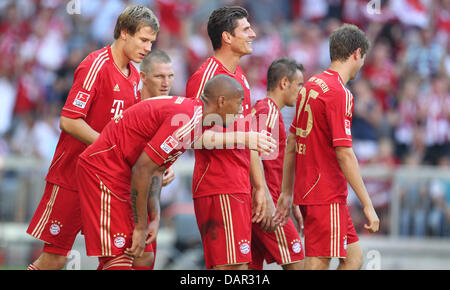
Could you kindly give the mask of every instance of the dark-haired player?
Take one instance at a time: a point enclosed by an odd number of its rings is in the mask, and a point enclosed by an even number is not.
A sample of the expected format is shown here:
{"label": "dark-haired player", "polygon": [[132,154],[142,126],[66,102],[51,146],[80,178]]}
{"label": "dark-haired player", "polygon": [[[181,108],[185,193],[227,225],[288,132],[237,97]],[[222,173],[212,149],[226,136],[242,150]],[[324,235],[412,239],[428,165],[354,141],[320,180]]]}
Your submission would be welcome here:
{"label": "dark-haired player", "polygon": [[277,149],[269,155],[262,156],[265,180],[271,195],[272,200],[268,202],[264,219],[259,223],[252,224],[252,261],[249,267],[253,269],[263,269],[263,260],[269,263],[276,262],[287,270],[295,270],[303,268],[304,253],[299,235],[293,222],[289,219],[285,225],[278,225],[273,223],[272,215],[281,190],[283,171],[284,152],[286,144],[286,131],[281,111],[286,106],[293,107],[296,103],[298,93],[304,82],[303,77],[303,66],[288,58],[280,58],[271,63],[267,73],[267,97],[257,102],[252,109],[253,118],[252,123],[255,130],[264,134],[268,134],[277,141]]}
{"label": "dark-haired player", "polygon": [[[258,155],[256,151],[240,148],[227,148],[211,150],[195,150],[195,164],[193,176],[193,188],[194,207],[198,225],[203,244],[206,265],[208,269],[247,269],[248,264],[251,260],[251,223],[261,221],[265,210],[266,200],[266,193],[262,171]],[[205,83],[212,77],[219,74],[224,74],[232,77],[242,84],[244,90],[243,115],[229,131],[249,131],[251,124],[250,105],[250,88],[244,73],[238,64],[242,56],[252,54],[252,42],[256,35],[248,21],[248,12],[243,8],[237,6],[218,8],[212,12],[208,21],[207,29],[214,51],[214,55],[206,60],[188,81],[186,89],[186,96],[195,99],[200,97],[203,91]],[[251,181],[254,189],[251,193]],[[223,128],[215,128],[220,132]]]}

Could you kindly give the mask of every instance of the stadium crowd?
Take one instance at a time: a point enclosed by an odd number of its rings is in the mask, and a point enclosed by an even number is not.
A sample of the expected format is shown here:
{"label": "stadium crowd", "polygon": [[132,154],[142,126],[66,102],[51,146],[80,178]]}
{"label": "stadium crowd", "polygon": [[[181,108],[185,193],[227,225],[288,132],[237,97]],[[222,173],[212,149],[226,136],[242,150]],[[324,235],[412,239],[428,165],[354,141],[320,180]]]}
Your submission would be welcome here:
{"label": "stadium crowd", "polygon": [[[385,0],[373,1],[351,0],[261,0],[257,1],[205,0],[72,0],[7,0],[0,3],[0,158],[13,155],[38,158],[49,164],[59,136],[59,114],[71,87],[75,69],[87,54],[112,42],[114,22],[125,6],[132,4],[148,5],[157,15],[162,27],[154,47],[166,51],[173,60],[175,79],[170,95],[184,95],[187,79],[213,51],[205,29],[208,16],[213,9],[227,5],[241,5],[249,11],[251,24],[257,35],[253,45],[254,53],[242,59],[241,65],[250,83],[253,103],[266,96],[266,70],[274,59],[283,56],[294,58],[305,66],[305,80],[329,66],[328,35],[342,23],[354,23],[367,32],[372,45],[362,71],[357,79],[349,84],[355,99],[355,107],[352,132],[355,152],[362,166],[369,165],[381,165],[393,168],[400,165],[431,165],[450,170],[450,0]],[[423,187],[405,188],[401,232],[406,235],[450,235],[450,184],[440,181],[433,181]],[[380,193],[377,206],[380,210],[388,207],[390,185],[377,182],[372,188]],[[294,109],[285,109],[285,123],[290,124]],[[388,233],[389,222],[381,225],[381,232]],[[415,212],[424,212],[422,220]],[[425,196],[426,203],[419,201]]]}

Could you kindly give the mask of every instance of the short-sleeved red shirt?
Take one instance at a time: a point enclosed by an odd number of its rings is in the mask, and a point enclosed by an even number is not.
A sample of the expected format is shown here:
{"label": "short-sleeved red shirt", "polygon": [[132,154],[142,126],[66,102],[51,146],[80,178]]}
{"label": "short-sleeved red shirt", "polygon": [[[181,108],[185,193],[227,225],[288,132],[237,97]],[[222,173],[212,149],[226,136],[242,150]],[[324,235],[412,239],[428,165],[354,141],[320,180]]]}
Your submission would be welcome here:
{"label": "short-sleeved red shirt", "polygon": [[104,129],[98,139],[85,150],[80,156],[80,161],[102,174],[108,180],[126,185],[131,184],[132,168],[141,154],[145,152],[156,164],[168,168],[195,140],[201,136],[202,104],[199,100],[195,100],[174,96],[163,96],[147,99],[127,109],[122,116],[110,121]]}
{"label": "short-sleeved red shirt", "polygon": [[276,103],[271,98],[264,98],[264,99],[257,101],[252,110],[253,120],[252,122],[254,130],[268,135],[275,139],[277,143],[276,149],[270,155],[261,155],[266,183],[274,201],[276,203],[280,194],[281,190],[283,171],[283,165],[286,143],[286,131],[282,115]]}
{"label": "short-sleeved red shirt", "polygon": [[322,73],[311,78],[300,91],[297,102],[296,115],[290,128],[290,132],[296,135],[296,160],[294,194],[294,204],[326,204],[346,201],[348,191],[346,179],[337,161],[335,147],[340,146],[352,147],[351,129],[354,101],[351,92],[345,87],[341,78],[337,72],[328,69]]}
{"label": "short-sleeved red shirt", "polygon": [[[216,149],[212,150],[204,149],[195,150],[195,164],[193,176],[193,198],[209,195],[237,193],[250,193],[251,188],[249,176],[250,162],[250,150],[243,148],[236,148],[234,149]],[[238,118],[233,126],[226,128],[216,126],[211,129],[219,132],[236,131],[248,131],[251,127],[251,118],[250,109],[251,105],[250,96],[250,88],[241,68],[237,66],[235,73],[230,72],[227,68],[214,57],[209,57],[202,65],[191,77],[188,82],[186,88],[186,97],[196,99],[200,97],[207,81],[216,75],[221,74],[229,75],[238,81],[242,85],[244,92],[243,108],[244,110],[242,118]]]}
{"label": "short-sleeved red shirt", "polygon": [[[85,120],[89,126],[98,132],[101,132],[106,124],[115,117],[120,115],[127,108],[140,101],[140,94],[137,87],[139,80],[139,74],[134,66],[130,62],[129,67],[130,72],[128,76],[124,75],[114,62],[111,52],[110,45],[90,54],[80,63],[75,72],[73,84],[65,104],[62,110],[61,116],[74,119],[80,118]],[[75,163],[79,155],[88,146],[62,130],[46,179],[49,182],[59,185],[64,188],[76,191],[77,187],[74,179],[75,173]]]}

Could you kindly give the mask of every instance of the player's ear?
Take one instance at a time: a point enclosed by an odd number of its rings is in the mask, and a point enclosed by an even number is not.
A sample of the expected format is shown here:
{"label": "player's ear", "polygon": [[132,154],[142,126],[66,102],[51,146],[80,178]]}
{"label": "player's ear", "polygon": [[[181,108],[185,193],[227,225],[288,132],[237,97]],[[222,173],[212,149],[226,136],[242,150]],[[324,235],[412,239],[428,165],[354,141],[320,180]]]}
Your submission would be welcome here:
{"label": "player's ear", "polygon": [[284,89],[288,88],[289,84],[289,81],[287,77],[285,75],[282,79],[281,77],[280,83],[279,81],[280,88],[284,90]]}
{"label": "player's ear", "polygon": [[146,73],[144,71],[140,71],[140,73],[139,73],[141,81],[145,84],[146,80]]}
{"label": "player's ear", "polygon": [[222,34],[222,41],[227,44],[230,44],[231,42],[232,36],[229,32],[225,31],[223,31]]}
{"label": "player's ear", "polygon": [[357,58],[362,58],[361,52],[361,48],[357,48],[354,52],[352,56],[353,56],[354,60],[356,61],[359,59]]}
{"label": "player's ear", "polygon": [[217,97],[217,104],[218,108],[222,108],[225,104],[225,98],[224,96],[221,96]]}
{"label": "player's ear", "polygon": [[129,35],[127,30],[126,29],[122,29],[120,34],[120,38],[123,40],[126,40],[128,38],[128,34]]}

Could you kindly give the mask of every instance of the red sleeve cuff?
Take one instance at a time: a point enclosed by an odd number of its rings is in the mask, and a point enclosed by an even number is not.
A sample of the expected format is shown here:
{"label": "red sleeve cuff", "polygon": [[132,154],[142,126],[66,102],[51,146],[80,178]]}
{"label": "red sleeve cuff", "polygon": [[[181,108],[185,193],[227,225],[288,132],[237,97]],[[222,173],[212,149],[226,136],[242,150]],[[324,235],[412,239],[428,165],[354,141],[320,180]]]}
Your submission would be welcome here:
{"label": "red sleeve cuff", "polygon": [[338,138],[333,140],[333,147],[340,147],[338,146],[347,147],[352,147],[352,139],[348,138]]}
{"label": "red sleeve cuff", "polygon": [[84,119],[86,118],[86,114],[78,111],[66,108],[63,108],[61,114],[61,116],[68,117],[66,118],[76,119],[80,118]]}

